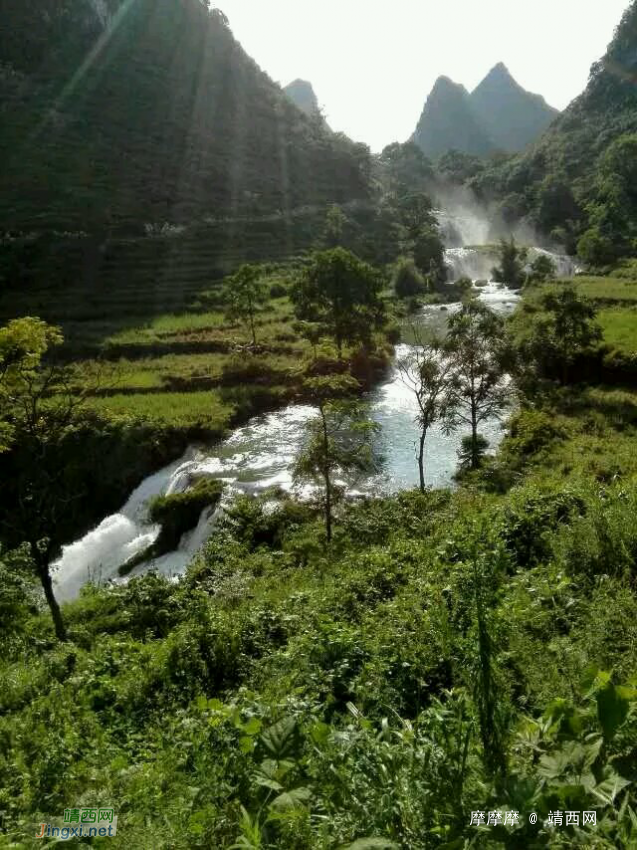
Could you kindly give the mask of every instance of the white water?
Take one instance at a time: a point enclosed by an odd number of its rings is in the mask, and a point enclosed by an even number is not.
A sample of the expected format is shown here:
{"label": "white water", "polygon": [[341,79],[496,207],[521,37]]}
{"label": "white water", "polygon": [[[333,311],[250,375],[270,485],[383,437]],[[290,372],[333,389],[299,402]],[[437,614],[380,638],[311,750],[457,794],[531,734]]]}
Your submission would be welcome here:
{"label": "white water", "polygon": [[[182,492],[203,476],[214,477],[226,482],[226,492],[220,509],[204,512],[196,529],[183,536],[178,550],[137,567],[131,575],[139,575],[151,569],[168,576],[183,575],[188,564],[213,532],[215,521],[225,502],[236,492],[258,493],[275,486],[287,491],[293,488],[292,468],[304,441],[304,425],[316,414],[312,406],[292,405],[283,410],[254,417],[246,426],[236,429],[229,438],[207,449],[190,448],[184,457],[143,481],[119,512],[106,518],[83,538],[64,548],[54,570],[56,594],[61,601],[75,598],[84,584],[118,581],[118,567],[150,545],[158,537],[159,527],[148,523],[147,510],[150,500],[158,495]],[[367,395],[371,415],[380,425],[379,448],[384,460],[383,472],[355,484],[356,492],[370,493],[393,492],[418,485],[416,403],[412,393],[404,384],[397,369],[393,365],[384,382]],[[467,276],[474,280],[490,280],[479,289],[480,298],[496,311],[505,314],[513,311],[518,295],[489,278],[498,258],[492,253],[469,248],[454,248],[445,252],[452,278]],[[450,485],[457,466],[457,451],[463,434],[445,435],[440,428],[433,428],[427,441],[425,464],[427,485],[437,487]],[[444,307],[426,307],[416,319],[427,326],[444,325],[447,315],[460,306],[451,304]],[[502,436],[501,424],[495,420],[482,429],[492,448],[496,448]],[[569,258],[551,254],[561,274],[573,274],[573,266]],[[398,346],[397,357],[408,355],[409,345]],[[549,252],[533,249],[534,255]]]}
{"label": "white water", "polygon": [[[445,259],[449,269],[450,279],[454,281],[462,277],[467,277],[475,281],[492,281],[492,269],[498,264],[499,260],[497,249],[461,247],[448,249],[445,253]],[[528,255],[527,268],[540,255],[550,256],[556,267],[557,277],[568,277],[574,275],[578,269],[573,259],[566,255],[558,254],[539,248],[530,248]]]}

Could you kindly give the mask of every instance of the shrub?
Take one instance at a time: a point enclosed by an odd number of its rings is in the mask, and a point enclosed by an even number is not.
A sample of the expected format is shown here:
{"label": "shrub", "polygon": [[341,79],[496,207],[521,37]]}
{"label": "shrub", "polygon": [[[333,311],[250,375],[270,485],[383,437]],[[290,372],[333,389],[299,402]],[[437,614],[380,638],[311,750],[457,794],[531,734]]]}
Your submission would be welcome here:
{"label": "shrub", "polygon": [[166,552],[177,548],[182,535],[196,526],[204,509],[216,505],[220,500],[223,487],[222,483],[215,479],[200,479],[193,487],[185,492],[156,497],[151,503],[149,509],[149,519],[154,523],[160,524],[162,528],[157,542],[155,546]]}
{"label": "shrub", "polygon": [[192,488],[184,492],[156,497],[150,504],[148,513],[149,519],[152,523],[161,525],[161,530],[155,542],[119,567],[119,575],[127,575],[138,565],[150,559],[159,557],[178,548],[182,535],[195,528],[204,509],[215,505],[219,502],[224,485],[216,479],[200,479]]}
{"label": "shrub", "polygon": [[269,294],[271,299],[276,299],[284,297],[287,295],[287,289],[283,283],[276,282],[270,286]]}
{"label": "shrub", "polygon": [[397,297],[403,299],[410,298],[424,293],[426,289],[425,281],[412,259],[403,259],[398,261],[393,274],[392,284]]}

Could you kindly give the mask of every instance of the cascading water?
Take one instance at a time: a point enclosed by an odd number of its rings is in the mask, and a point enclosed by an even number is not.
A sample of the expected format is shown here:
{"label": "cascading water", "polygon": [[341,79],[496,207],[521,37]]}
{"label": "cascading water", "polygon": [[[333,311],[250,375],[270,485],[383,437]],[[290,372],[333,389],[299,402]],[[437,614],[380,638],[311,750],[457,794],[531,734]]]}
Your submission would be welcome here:
{"label": "cascading water", "polygon": [[[455,281],[462,277],[467,277],[474,281],[491,281],[493,276],[492,271],[500,260],[496,246],[481,246],[477,247],[468,247],[448,248],[445,253],[445,260],[448,267],[450,280]],[[552,252],[541,248],[533,247],[528,250],[527,267],[540,255],[548,256],[555,265],[557,277],[568,277],[573,275],[578,271],[578,267],[571,257],[566,255]]]}
{"label": "cascading water", "polygon": [[[62,600],[73,599],[88,580],[97,583],[118,580],[118,567],[153,543],[159,534],[159,528],[149,523],[147,515],[149,502],[158,495],[182,492],[203,476],[214,476],[228,485],[221,506],[214,512],[204,511],[196,529],[183,536],[178,550],[135,568],[133,576],[152,569],[167,575],[180,575],[212,532],[217,517],[224,504],[236,492],[259,492],[274,486],[289,490],[293,487],[292,468],[304,441],[304,426],[316,413],[311,406],[293,405],[281,411],[255,417],[244,427],[236,429],[228,439],[207,450],[190,449],[183,458],[148,478],[134,491],[121,511],[107,518],[80,540],[64,548],[54,572],[57,596]],[[414,450],[419,435],[415,421],[417,409],[413,395],[402,381],[395,365],[385,381],[367,396],[371,414],[380,426],[379,448],[385,460],[384,471],[362,482],[341,482],[362,493],[390,492],[416,486],[419,480]],[[496,312],[507,313],[513,309],[518,295],[505,286],[492,281],[492,269],[498,262],[497,248],[486,245],[482,247],[454,247],[445,252],[452,281],[464,276],[480,283],[478,296]],[[433,427],[426,445],[426,475],[429,486],[448,486],[452,481],[461,434],[449,435]],[[446,216],[446,226],[464,245],[484,242],[489,231],[489,222],[481,220],[474,214]],[[444,324],[447,314],[460,305],[425,307],[416,318],[419,323],[429,325]],[[570,258],[534,247],[529,253],[529,263],[540,254],[546,254],[555,262],[558,275],[572,275],[576,269]],[[502,436],[500,423],[495,420],[481,428],[493,448]],[[399,358],[408,354],[410,345],[401,345],[396,352]]]}
{"label": "cascading water", "polygon": [[[291,405],[283,410],[254,417],[246,426],[236,429],[228,439],[207,450],[190,449],[184,457],[144,481],[133,493],[120,512],[107,518],[83,538],[64,549],[55,569],[56,593],[61,600],[73,599],[86,582],[103,583],[118,580],[118,567],[151,544],[158,536],[159,528],[148,523],[148,505],[154,496],[184,491],[202,476],[212,476],[226,482],[226,491],[221,505],[213,515],[204,512],[196,529],[183,537],[178,550],[137,567],[131,575],[139,575],[151,569],[168,576],[181,574],[212,532],[219,511],[236,492],[258,493],[274,486],[289,492],[293,487],[293,466],[305,439],[304,425],[317,413],[310,405]],[[371,417],[381,426],[377,447],[384,461],[382,472],[362,480],[340,482],[354,492],[365,494],[389,493],[418,486],[418,472],[415,458],[418,430],[416,423],[417,407],[413,394],[403,383],[395,364],[383,383],[367,394]],[[430,433],[426,449],[427,484],[436,487],[450,486],[457,464],[457,451],[461,436],[445,434],[441,428],[434,427]],[[501,313],[512,309],[516,296],[510,290],[486,287],[479,296]],[[454,304],[443,309],[439,306],[425,307],[416,320],[425,326],[444,321]],[[482,429],[492,446],[496,446],[501,436],[501,425],[495,420]],[[405,357],[411,348],[408,344],[397,347],[397,358]]]}

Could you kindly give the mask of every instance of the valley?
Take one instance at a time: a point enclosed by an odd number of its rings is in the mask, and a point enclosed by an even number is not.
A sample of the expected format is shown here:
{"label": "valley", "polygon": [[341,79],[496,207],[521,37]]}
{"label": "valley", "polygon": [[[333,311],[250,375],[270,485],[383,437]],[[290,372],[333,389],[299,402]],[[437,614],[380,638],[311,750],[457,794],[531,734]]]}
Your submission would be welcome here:
{"label": "valley", "polygon": [[[0,176],[0,849],[44,846],[253,850],[421,850],[549,848],[633,849],[637,844],[637,89],[637,0],[630,2],[585,90],[561,113],[521,87],[501,61],[473,91],[439,76],[413,136],[376,152],[338,132],[301,66],[281,85],[262,70],[233,35],[232,20],[206,0],[26,0],[19,8],[0,2]],[[290,35],[267,31],[281,58],[293,47],[310,56],[306,30]],[[351,32],[347,66],[365,74],[361,33]],[[321,51],[336,75],[340,41]],[[483,39],[503,22],[484,11]],[[526,35],[515,23],[508,36],[521,52]],[[355,108],[379,110],[363,88]],[[581,9],[582,24],[596,26],[597,11]],[[432,10],[430,38],[443,38]]]}

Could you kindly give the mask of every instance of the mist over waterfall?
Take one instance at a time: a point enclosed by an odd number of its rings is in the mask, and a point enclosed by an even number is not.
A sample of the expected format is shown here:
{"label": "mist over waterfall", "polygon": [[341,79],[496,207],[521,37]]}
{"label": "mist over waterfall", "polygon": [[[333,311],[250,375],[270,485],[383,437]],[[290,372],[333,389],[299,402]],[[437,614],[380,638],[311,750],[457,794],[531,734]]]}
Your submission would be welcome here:
{"label": "mist over waterfall", "polygon": [[493,277],[492,269],[500,262],[497,242],[501,239],[514,238],[517,243],[528,248],[527,267],[540,255],[549,256],[555,265],[557,277],[568,277],[576,273],[578,269],[574,259],[559,251],[557,246],[548,245],[534,229],[524,222],[513,225],[507,224],[496,210],[487,205],[481,204],[468,189],[461,187],[438,187],[434,194],[437,216],[442,237],[446,247],[445,257],[450,281],[465,277],[475,281],[491,281]]}

